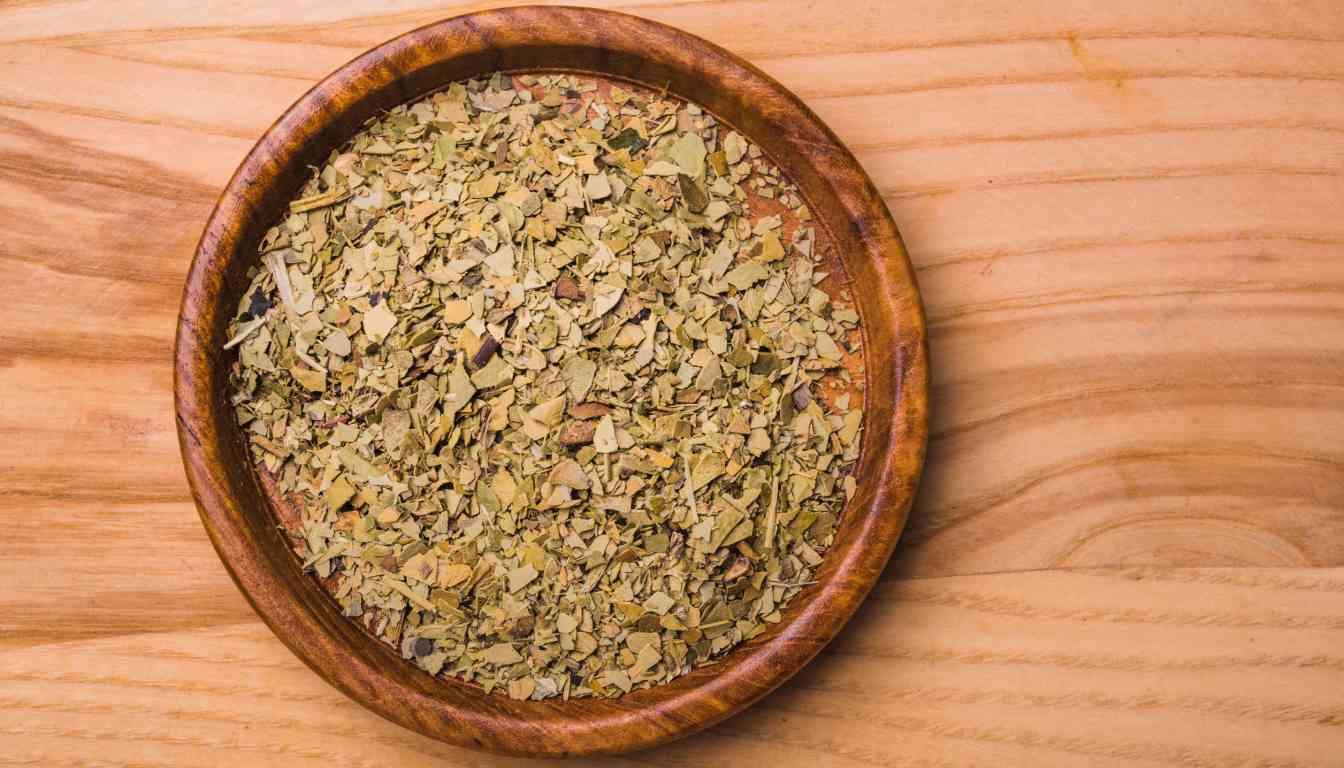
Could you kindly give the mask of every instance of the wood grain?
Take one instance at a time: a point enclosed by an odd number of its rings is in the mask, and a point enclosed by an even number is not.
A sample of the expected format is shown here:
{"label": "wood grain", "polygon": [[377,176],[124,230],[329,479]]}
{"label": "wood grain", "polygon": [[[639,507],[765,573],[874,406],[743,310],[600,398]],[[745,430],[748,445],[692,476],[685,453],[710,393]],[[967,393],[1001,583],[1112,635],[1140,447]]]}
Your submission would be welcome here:
{"label": "wood grain", "polygon": [[[725,725],[660,750],[601,761],[607,765],[715,766],[773,764],[933,766],[1189,766],[1334,766],[1343,747],[1344,621],[1338,610],[1344,579],[1341,569],[1170,570],[1134,568],[1101,572],[1058,572],[936,578],[890,583],[873,594],[850,629],[788,686]],[[352,766],[507,765],[527,763],[449,748],[378,719],[315,677],[257,622],[22,648],[0,654],[0,737],[7,743],[0,760],[9,765],[217,765]]]}
{"label": "wood grain", "polygon": [[[800,679],[726,727],[638,760],[721,766],[756,759],[907,765],[1337,765],[1341,744],[1339,634],[1322,620],[1344,614],[1340,571],[1310,568],[1344,565],[1344,456],[1337,438],[1344,405],[1344,216],[1344,7],[1335,2],[1133,2],[770,3],[714,1],[602,4],[677,25],[740,53],[802,96],[856,153],[887,199],[916,265],[930,321],[934,424],[923,488],[887,582],[835,646],[866,651],[823,655]],[[486,758],[438,747],[364,713],[311,675],[270,636],[232,586],[199,527],[178,462],[171,418],[171,337],[181,282],[203,222],[230,173],[270,121],[321,76],[385,38],[479,4],[285,3],[23,2],[0,8],[0,285],[0,517],[7,522],[0,591],[0,764],[237,764],[233,748],[257,765],[329,761],[482,764]],[[1011,610],[912,604],[892,596],[912,588],[971,594],[1002,588]],[[843,696],[814,688],[870,678],[887,686]],[[1140,610],[1179,621],[1102,621],[1097,616]],[[1143,566],[1144,581],[1114,577],[1118,566]],[[1045,609],[1069,593],[1071,619]],[[371,730],[380,740],[362,747],[347,734]],[[1102,572],[1002,573],[1085,567]]]}

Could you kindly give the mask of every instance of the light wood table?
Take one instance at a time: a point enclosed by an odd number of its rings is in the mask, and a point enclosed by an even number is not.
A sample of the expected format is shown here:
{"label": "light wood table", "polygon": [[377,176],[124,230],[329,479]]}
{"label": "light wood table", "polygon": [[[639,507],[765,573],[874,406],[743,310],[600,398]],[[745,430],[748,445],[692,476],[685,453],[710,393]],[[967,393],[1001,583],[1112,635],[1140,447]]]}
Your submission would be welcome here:
{"label": "light wood table", "polygon": [[[615,5],[695,32],[745,55],[801,95],[856,152],[888,199],[917,267],[931,325],[934,424],[924,485],[904,541],[880,586],[834,646],[780,692],[708,734],[616,762],[699,768],[748,765],[1041,766],[1344,766],[1344,318],[1344,3],[1319,2],[972,0],[915,3],[686,0]],[[472,6],[433,2],[245,2],[13,0],[0,5],[0,730],[0,765],[418,766],[507,762],[439,745],[375,718],[321,682],[272,637],[235,590],[205,537],[184,482],[173,428],[170,356],[181,281],[205,217],[232,170],[268,123],[317,79],[375,42]]]}

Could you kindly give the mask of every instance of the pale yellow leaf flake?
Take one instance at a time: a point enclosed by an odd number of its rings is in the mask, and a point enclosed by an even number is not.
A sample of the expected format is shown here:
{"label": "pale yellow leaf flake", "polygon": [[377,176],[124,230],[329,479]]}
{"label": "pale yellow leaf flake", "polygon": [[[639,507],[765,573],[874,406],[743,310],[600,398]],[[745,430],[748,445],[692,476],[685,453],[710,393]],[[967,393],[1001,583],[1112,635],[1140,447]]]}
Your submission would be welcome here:
{"label": "pale yellow leaf flake", "polygon": [[514,368],[500,355],[494,355],[487,364],[473,373],[471,377],[472,384],[479,390],[502,385],[511,381],[515,373]]}
{"label": "pale yellow leaf flake", "polygon": [[335,479],[327,489],[325,493],[325,500],[329,512],[335,513],[345,506],[355,495],[355,489],[343,475]]}
{"label": "pale yellow leaf flake", "polygon": [[290,369],[291,376],[302,386],[306,389],[313,392],[323,392],[326,387],[326,373],[303,365],[296,365]]}
{"label": "pale yellow leaf flake", "polygon": [[730,131],[723,141],[724,149],[727,161],[731,164],[735,164],[741,161],[746,153],[748,146],[746,141],[743,136],[735,131]]}
{"label": "pale yellow leaf flake", "polygon": [[668,156],[677,166],[679,171],[694,179],[702,178],[704,173],[704,166],[707,152],[704,142],[697,134],[687,133],[680,136],[668,151]]}
{"label": "pale yellow leaf flake", "polygon": [[362,325],[365,335],[374,342],[382,342],[397,324],[397,317],[390,309],[386,300],[382,300],[370,310],[364,313],[362,320]]}
{"label": "pale yellow leaf flake", "polygon": [[610,196],[612,192],[612,188],[609,179],[605,173],[598,173],[588,177],[585,187],[585,192],[591,200],[603,200]]}
{"label": "pale yellow leaf flake", "polygon": [[498,193],[501,177],[497,174],[487,174],[480,179],[472,182],[468,186],[468,193],[471,198],[479,199],[492,197]]}
{"label": "pale yellow leaf flake", "polygon": [[548,426],[557,426],[563,417],[566,403],[566,396],[562,394],[536,405],[526,413],[529,418]]}
{"label": "pale yellow leaf flake", "polygon": [[599,679],[604,685],[613,686],[618,688],[623,692],[628,693],[632,688],[632,682],[628,673],[624,670],[606,670]]}
{"label": "pale yellow leaf flake", "polygon": [[510,643],[500,642],[491,646],[480,653],[480,658],[487,663],[499,666],[511,665],[523,661],[523,657],[518,653]]}
{"label": "pale yellow leaf flake", "polygon": [[620,301],[624,293],[624,288],[620,286],[615,286],[605,283],[599,283],[594,288],[593,316],[600,317],[604,315],[616,306]]}
{"label": "pale yellow leaf flake", "polygon": [[709,202],[702,214],[711,224],[716,224],[722,220],[732,210],[728,203],[722,200],[716,199]]}
{"label": "pale yellow leaf flake", "polygon": [[515,277],[516,255],[514,249],[509,244],[503,244],[495,251],[487,256],[484,262],[495,277]]}
{"label": "pale yellow leaf flake", "polygon": [[773,443],[768,433],[765,429],[758,428],[751,430],[748,438],[747,445],[748,450],[757,455],[763,454],[769,451],[772,447]]}
{"label": "pale yellow leaf flake", "polygon": [[426,551],[409,558],[400,570],[401,575],[407,579],[426,584],[434,584],[437,580],[438,559]]}
{"label": "pale yellow leaf flake", "polygon": [[583,357],[575,356],[566,359],[562,366],[562,373],[568,385],[568,392],[572,402],[583,402],[593,385],[597,370],[597,364]]}
{"label": "pale yellow leaf flake", "polygon": [[[633,652],[637,653],[647,647],[651,646],[659,651],[661,642],[659,634],[655,632],[633,631],[626,636],[626,644]],[[635,605],[635,610],[637,614],[640,612],[640,607]]]}
{"label": "pale yellow leaf flake", "polygon": [[644,331],[638,324],[628,323],[622,326],[613,341],[614,346],[618,348],[628,348],[638,345],[644,338]]}
{"label": "pale yellow leaf flake", "polygon": [[644,169],[644,175],[653,176],[674,177],[681,173],[681,169],[675,162],[671,162],[664,160],[660,160],[648,164]]}
{"label": "pale yellow leaf flake", "polygon": [[547,483],[563,485],[573,489],[588,490],[591,481],[576,460],[566,458],[556,464],[547,477]]}
{"label": "pale yellow leaf flake", "polygon": [[348,336],[343,330],[337,329],[328,334],[322,343],[323,347],[331,353],[340,357],[345,357],[349,355],[351,351],[351,342]]}
{"label": "pale yellow leaf flake", "polygon": [[838,360],[842,358],[842,353],[832,337],[828,333],[820,332],[815,335],[815,344],[817,352],[821,357],[833,360]]}
{"label": "pale yellow leaf flake", "polygon": [[785,257],[785,251],[776,231],[772,230],[764,234],[761,239],[761,244],[762,248],[760,258],[766,262],[775,262]]}
{"label": "pale yellow leaf flake", "polygon": [[659,648],[651,644],[645,646],[639,651],[635,662],[628,670],[630,676],[635,679],[641,678],[663,660]]}
{"label": "pale yellow leaf flake", "polygon": [[744,291],[756,283],[769,278],[769,273],[764,266],[755,261],[747,261],[730,270],[725,276],[726,281],[739,290]]}
{"label": "pale yellow leaf flake", "polygon": [[460,324],[471,318],[473,313],[470,303],[465,300],[450,300],[443,303],[440,315],[444,322],[455,325]]}
{"label": "pale yellow leaf flake", "polygon": [[441,565],[439,569],[438,579],[439,586],[443,588],[451,588],[464,583],[472,576],[472,568],[466,564],[456,563],[447,565]]}
{"label": "pale yellow leaf flake", "polygon": [[475,393],[476,389],[460,361],[449,375],[449,390],[444,400],[444,416],[449,419],[458,411],[465,407]]}
{"label": "pale yellow leaf flake", "polygon": [[537,685],[535,680],[530,677],[525,677],[509,681],[507,690],[509,697],[515,700],[525,700],[530,698],[536,689]]}
{"label": "pale yellow leaf flake", "polygon": [[644,608],[661,616],[666,614],[675,604],[675,600],[664,592],[657,592],[649,597],[643,604]]}
{"label": "pale yellow leaf flake", "polygon": [[509,572],[508,579],[509,591],[515,593],[524,588],[539,576],[539,572],[530,563],[514,569]]}
{"label": "pale yellow leaf flake", "polygon": [[705,451],[697,456],[691,470],[691,490],[696,491],[700,490],[723,474],[727,466],[727,461],[723,455],[713,451]]}
{"label": "pale yellow leaf flake", "polygon": [[839,432],[840,439],[844,445],[848,446],[854,443],[860,431],[862,420],[862,411],[855,409],[846,413],[843,418],[843,425]]}
{"label": "pale yellow leaf flake", "polygon": [[427,200],[414,206],[408,213],[408,223],[412,226],[418,225],[437,213],[445,207],[446,203],[438,201]]}
{"label": "pale yellow leaf flake", "polygon": [[663,252],[661,247],[652,239],[648,237],[643,237],[638,239],[635,243],[633,251],[634,255],[634,263],[639,264],[649,263],[658,259],[662,256]]}
{"label": "pale yellow leaf flake", "polygon": [[557,616],[556,623],[556,630],[564,634],[568,634],[574,632],[578,626],[578,619],[569,613],[562,613]]}
{"label": "pale yellow leaf flake", "polygon": [[501,467],[492,480],[491,488],[501,503],[506,505],[511,504],[518,490],[518,484],[513,475]]}
{"label": "pale yellow leaf flake", "polygon": [[652,315],[643,323],[643,338],[633,358],[633,367],[635,371],[641,370],[653,360],[655,353],[658,318]]}
{"label": "pale yellow leaf flake", "polygon": [[614,423],[612,418],[609,414],[602,417],[599,422],[593,437],[593,446],[599,453],[608,454],[614,453],[619,450]]}

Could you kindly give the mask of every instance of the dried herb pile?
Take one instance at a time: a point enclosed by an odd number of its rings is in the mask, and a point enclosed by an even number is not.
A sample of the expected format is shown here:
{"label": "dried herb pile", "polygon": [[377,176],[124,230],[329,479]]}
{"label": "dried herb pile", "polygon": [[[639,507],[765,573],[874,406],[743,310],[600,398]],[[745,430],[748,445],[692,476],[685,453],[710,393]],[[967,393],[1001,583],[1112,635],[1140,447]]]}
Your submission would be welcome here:
{"label": "dried herb pile", "polygon": [[831,297],[802,198],[758,149],[691,103],[570,76],[495,77],[460,84],[379,117],[316,172],[283,221],[269,231],[231,330],[233,404],[256,459],[298,511],[289,528],[299,554],[351,616],[430,673],[453,675],[518,698],[612,696],[672,679],[762,632],[812,577],[853,489],[861,426],[857,316],[850,304]]}

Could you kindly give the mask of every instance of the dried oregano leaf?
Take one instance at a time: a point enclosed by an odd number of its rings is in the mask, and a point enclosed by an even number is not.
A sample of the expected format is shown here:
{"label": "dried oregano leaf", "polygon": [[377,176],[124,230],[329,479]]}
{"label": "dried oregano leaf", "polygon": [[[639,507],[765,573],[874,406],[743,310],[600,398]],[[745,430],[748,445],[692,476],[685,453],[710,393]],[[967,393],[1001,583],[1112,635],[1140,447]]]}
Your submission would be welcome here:
{"label": "dried oregano leaf", "polygon": [[760,633],[811,579],[852,493],[862,425],[857,314],[828,274],[797,192],[755,146],[696,107],[661,95],[568,76],[494,77],[450,87],[370,121],[353,141],[329,157],[266,237],[225,346],[239,351],[232,375],[233,401],[258,463],[302,514],[291,535],[298,553],[350,616],[431,674],[453,675],[516,698],[611,696],[670,680]]}

